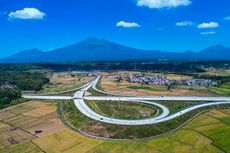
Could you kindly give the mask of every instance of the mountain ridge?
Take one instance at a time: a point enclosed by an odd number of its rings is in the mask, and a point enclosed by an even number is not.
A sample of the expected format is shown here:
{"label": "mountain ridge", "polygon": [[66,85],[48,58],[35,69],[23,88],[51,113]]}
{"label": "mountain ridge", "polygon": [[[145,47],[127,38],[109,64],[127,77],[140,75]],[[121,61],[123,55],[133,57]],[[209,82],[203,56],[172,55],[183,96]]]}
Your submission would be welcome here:
{"label": "mountain ridge", "polygon": [[148,50],[138,49],[121,45],[104,39],[99,39],[92,37],[74,44],[64,47],[45,52],[38,49],[25,50],[17,53],[11,56],[1,59],[0,58],[0,63],[24,63],[47,62],[66,62],[89,61],[110,61],[133,60],[163,60],[161,59],[168,60],[230,60],[230,49],[222,45],[217,45],[206,48],[198,52],[194,52],[190,50],[180,53],[170,52],[166,52],[159,50]]}

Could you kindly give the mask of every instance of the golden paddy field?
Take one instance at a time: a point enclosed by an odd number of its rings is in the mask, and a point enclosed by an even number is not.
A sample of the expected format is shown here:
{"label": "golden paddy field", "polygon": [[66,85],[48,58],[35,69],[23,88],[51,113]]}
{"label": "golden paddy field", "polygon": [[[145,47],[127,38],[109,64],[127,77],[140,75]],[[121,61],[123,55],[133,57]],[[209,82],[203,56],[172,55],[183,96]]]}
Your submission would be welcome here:
{"label": "golden paddy field", "polygon": [[[38,153],[42,152],[55,153],[63,152],[68,153],[219,153],[230,152],[230,126],[230,110],[213,110],[199,116],[184,127],[178,131],[169,135],[146,141],[124,141],[126,142],[118,141],[110,141],[87,138],[72,130],[65,126],[60,120],[56,112],[56,107],[55,103],[44,103],[37,101],[32,101],[30,102],[11,107],[0,111],[0,153]],[[42,130],[42,133],[35,135],[34,130]]]}

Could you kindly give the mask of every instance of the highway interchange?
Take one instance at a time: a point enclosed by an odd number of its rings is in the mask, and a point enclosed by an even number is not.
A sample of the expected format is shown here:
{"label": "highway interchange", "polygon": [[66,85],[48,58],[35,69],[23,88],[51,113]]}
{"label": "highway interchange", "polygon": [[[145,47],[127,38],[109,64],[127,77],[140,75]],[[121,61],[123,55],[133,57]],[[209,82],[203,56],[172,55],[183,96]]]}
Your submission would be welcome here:
{"label": "highway interchange", "polygon": [[[74,100],[75,105],[81,113],[92,119],[102,122],[111,124],[122,125],[141,125],[154,124],[164,122],[176,118],[194,110],[204,107],[219,105],[225,105],[230,104],[230,97],[189,97],[183,96],[185,97],[167,96],[133,96],[113,95],[110,93],[103,91],[99,90],[96,86],[101,77],[99,74],[96,78],[91,81],[83,86],[75,93],[73,97],[69,96],[65,96],[31,95],[23,95],[24,98],[32,99],[55,100]],[[88,100],[101,101],[99,100],[108,101],[127,101],[137,103],[143,103],[155,106],[162,110],[160,115],[150,118],[143,119],[137,120],[129,120],[117,119],[109,117],[104,116],[95,112],[86,104],[84,100]],[[189,107],[174,114],[169,115],[170,111],[167,107],[161,104],[153,102],[151,101],[202,101],[207,103],[205,103]],[[107,96],[85,96],[85,94],[91,87],[98,92],[105,94],[110,94]]]}

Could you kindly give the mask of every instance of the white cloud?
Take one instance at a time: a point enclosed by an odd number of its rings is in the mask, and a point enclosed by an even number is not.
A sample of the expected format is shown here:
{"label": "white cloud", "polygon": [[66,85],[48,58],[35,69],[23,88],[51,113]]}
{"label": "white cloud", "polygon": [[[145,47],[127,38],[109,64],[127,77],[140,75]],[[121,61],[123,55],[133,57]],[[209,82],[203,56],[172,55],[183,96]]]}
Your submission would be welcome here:
{"label": "white cloud", "polygon": [[198,28],[202,29],[207,28],[215,28],[219,27],[219,24],[216,22],[211,22],[207,23],[203,23],[198,25]]}
{"label": "white cloud", "polygon": [[134,22],[133,22],[120,21],[115,25],[118,27],[132,28],[137,27],[141,27],[138,23]]}
{"label": "white cloud", "polygon": [[226,20],[230,20],[230,16],[227,16],[223,19]]}
{"label": "white cloud", "polygon": [[14,12],[9,13],[9,15],[8,15],[10,19],[42,19],[47,15],[43,12],[42,12],[39,10],[35,8],[23,8],[22,10],[18,10]]}
{"label": "white cloud", "polygon": [[208,32],[202,32],[199,34],[204,35],[212,35],[216,33],[215,31],[210,31]]}
{"label": "white cloud", "polygon": [[145,6],[151,8],[157,9],[164,8],[174,8],[180,6],[187,6],[192,3],[191,2],[190,0],[138,0],[137,3],[138,6]]}
{"label": "white cloud", "polygon": [[193,24],[193,22],[189,21],[184,21],[180,22],[178,22],[177,21],[176,26],[192,26]]}

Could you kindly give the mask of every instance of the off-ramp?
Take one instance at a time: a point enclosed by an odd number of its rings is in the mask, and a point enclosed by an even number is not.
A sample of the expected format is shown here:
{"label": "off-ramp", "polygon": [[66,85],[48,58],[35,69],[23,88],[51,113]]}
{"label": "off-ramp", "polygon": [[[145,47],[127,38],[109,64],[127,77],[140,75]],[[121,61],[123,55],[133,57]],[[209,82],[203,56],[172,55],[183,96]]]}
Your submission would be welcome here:
{"label": "off-ramp", "polygon": [[[95,120],[111,124],[124,125],[137,125],[154,124],[171,120],[194,110],[204,107],[212,106],[217,105],[225,105],[230,104],[229,101],[230,101],[230,97],[188,97],[160,96],[120,96],[116,95],[106,96],[98,96],[100,97],[92,96],[84,96],[86,91],[91,87],[95,90],[102,93],[107,94],[111,94],[100,90],[96,88],[96,85],[100,79],[101,75],[98,75],[95,79],[83,86],[80,90],[75,93],[73,97],[63,96],[28,96],[24,95],[23,97],[26,98],[33,99],[64,100],[68,100],[73,99],[76,106],[79,110],[82,113],[88,117]],[[108,102],[112,100],[115,101],[129,101],[137,103],[147,103],[147,104],[156,106],[162,109],[162,113],[159,115],[155,117],[145,119],[135,120],[127,120],[117,119],[109,117],[104,116],[93,111],[84,101],[84,99],[91,100],[99,100],[108,101]],[[206,101],[206,103],[190,107],[169,116],[169,112],[168,108],[160,104],[152,102],[145,100],[158,101],[163,101],[161,100],[168,101],[179,101],[177,100],[184,101]]]}

